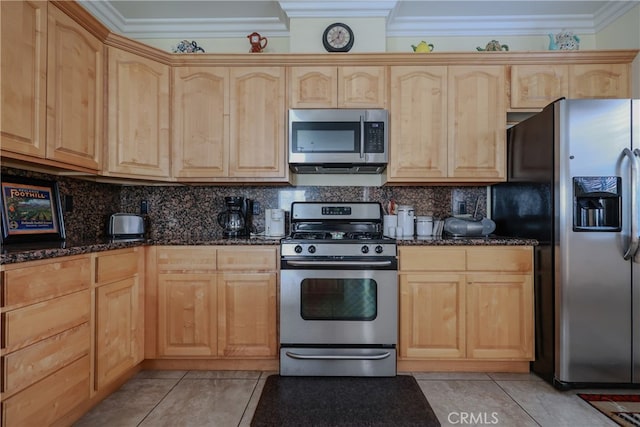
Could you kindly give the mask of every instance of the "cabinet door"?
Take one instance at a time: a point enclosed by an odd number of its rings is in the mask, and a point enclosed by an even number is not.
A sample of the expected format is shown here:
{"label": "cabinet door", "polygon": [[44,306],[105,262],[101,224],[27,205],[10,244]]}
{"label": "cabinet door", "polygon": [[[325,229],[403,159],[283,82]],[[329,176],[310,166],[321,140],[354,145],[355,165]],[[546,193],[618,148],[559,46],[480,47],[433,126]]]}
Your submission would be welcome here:
{"label": "cabinet door", "polygon": [[108,169],[107,174],[155,177],[165,178],[169,176],[169,66],[110,46],[108,52]]}
{"label": "cabinet door", "polygon": [[46,151],[45,140],[46,128],[47,18],[47,1],[0,1],[0,32],[1,38],[0,47],[1,63],[0,98],[2,107],[0,114],[0,144],[2,149],[16,153],[45,158]]}
{"label": "cabinet door", "polygon": [[276,288],[277,278],[276,273],[221,273],[218,279],[218,310],[219,314],[218,333],[218,355],[224,357],[277,357],[276,320]]}
{"label": "cabinet door", "polygon": [[448,78],[449,96],[448,115],[449,119],[448,128],[449,153],[448,160],[448,176],[457,181],[469,180],[478,181],[501,181],[505,179],[506,161],[506,147],[505,71],[504,66],[450,66]]}
{"label": "cabinet door", "polygon": [[172,114],[172,176],[179,178],[195,178],[226,177],[228,173],[229,143],[229,69],[222,67],[175,67],[173,71]]}
{"label": "cabinet door", "polygon": [[103,97],[104,90],[103,83],[104,65],[103,43],[53,5],[49,9],[48,39],[47,110],[47,158],[99,171],[101,158],[100,153],[102,147],[104,106]]}
{"label": "cabinet door", "polygon": [[516,359],[533,360],[533,345],[534,341],[533,332],[533,283],[531,274],[469,274],[467,288],[467,354],[468,358],[487,359]]}
{"label": "cabinet door", "polygon": [[438,66],[429,67],[415,66],[395,66],[390,68],[390,109],[392,113],[390,128],[390,149],[388,171],[388,181],[425,181],[441,179],[447,176],[447,73],[447,68]]}
{"label": "cabinet door", "polygon": [[290,67],[288,71],[289,73],[289,85],[290,97],[289,104],[290,108],[336,108],[338,104],[337,97],[337,67]]}
{"label": "cabinet door", "polygon": [[386,91],[387,87],[386,78],[386,68],[382,66],[353,66],[349,67],[338,67],[337,86],[337,100],[339,108],[386,108]]}
{"label": "cabinet door", "polygon": [[410,274],[400,274],[400,358],[460,358],[465,356],[465,274],[427,273],[412,273]]}
{"label": "cabinet door", "polygon": [[514,109],[527,108],[535,109],[542,108],[561,97],[568,95],[569,80],[568,71],[568,66],[564,65],[560,65],[543,64],[541,65],[517,65],[511,66],[511,85],[510,107]]}
{"label": "cabinet door", "polygon": [[569,98],[627,98],[631,96],[630,89],[630,83],[629,64],[583,64],[579,65],[569,65],[569,72],[570,76],[569,83]]}
{"label": "cabinet door", "polygon": [[159,356],[217,356],[217,299],[216,274],[159,274],[158,279],[158,350]]}
{"label": "cabinet door", "polygon": [[95,381],[97,391],[114,380],[141,361],[141,341],[139,295],[139,281],[137,276],[101,286],[96,289],[96,376]]}
{"label": "cabinet door", "polygon": [[286,149],[285,71],[284,67],[244,67],[231,69],[230,108],[230,143],[231,147],[229,171],[229,177],[262,178],[280,178],[279,181],[287,181],[288,169],[286,162]]}

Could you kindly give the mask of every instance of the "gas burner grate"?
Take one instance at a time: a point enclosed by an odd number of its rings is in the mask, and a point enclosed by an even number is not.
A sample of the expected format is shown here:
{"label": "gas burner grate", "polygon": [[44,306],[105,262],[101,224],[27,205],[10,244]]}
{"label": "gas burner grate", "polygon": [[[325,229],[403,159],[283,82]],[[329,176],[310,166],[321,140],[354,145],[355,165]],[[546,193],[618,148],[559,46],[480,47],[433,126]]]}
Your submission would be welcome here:
{"label": "gas burner grate", "polygon": [[315,240],[320,240],[331,239],[332,237],[330,233],[326,232],[296,232],[292,234],[292,238],[294,239]]}

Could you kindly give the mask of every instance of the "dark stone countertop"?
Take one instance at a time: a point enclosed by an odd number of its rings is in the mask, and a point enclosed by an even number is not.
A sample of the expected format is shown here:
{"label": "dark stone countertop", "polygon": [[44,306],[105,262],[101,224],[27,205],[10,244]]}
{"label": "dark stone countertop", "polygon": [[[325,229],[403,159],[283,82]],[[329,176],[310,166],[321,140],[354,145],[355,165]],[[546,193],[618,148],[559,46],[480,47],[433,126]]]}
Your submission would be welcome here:
{"label": "dark stone countertop", "polygon": [[534,246],[538,245],[538,241],[534,239],[530,239],[509,237],[489,235],[490,236],[472,237],[433,237],[423,238],[397,239],[398,246]]}
{"label": "dark stone countertop", "polygon": [[83,254],[138,246],[161,245],[279,245],[279,239],[269,239],[262,237],[240,238],[223,238],[221,234],[213,234],[205,238],[201,237],[187,238],[181,237],[157,239],[132,240],[126,239],[107,239],[90,241],[69,239],[62,242],[30,243],[3,245],[0,257],[0,265],[66,256]]}
{"label": "dark stone countertop", "polygon": [[[106,239],[98,241],[78,241],[71,239],[61,242],[38,243],[3,245],[0,257],[0,264],[9,264],[58,257],[83,254],[138,246],[161,245],[279,245],[279,239],[264,238],[259,236],[248,238],[224,238],[220,235],[213,234],[205,238],[199,237],[179,237],[158,239],[132,240]],[[398,246],[534,246],[538,244],[537,240],[494,236],[486,237],[462,238],[443,237],[420,239],[397,239]]]}

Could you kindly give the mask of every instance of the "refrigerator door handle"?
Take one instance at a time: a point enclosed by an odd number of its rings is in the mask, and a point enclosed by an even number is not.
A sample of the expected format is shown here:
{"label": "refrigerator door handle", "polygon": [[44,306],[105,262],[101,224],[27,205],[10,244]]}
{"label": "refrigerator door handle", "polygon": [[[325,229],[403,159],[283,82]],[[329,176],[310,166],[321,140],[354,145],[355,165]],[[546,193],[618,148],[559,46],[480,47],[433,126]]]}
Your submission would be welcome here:
{"label": "refrigerator door handle", "polygon": [[637,197],[638,185],[639,160],[640,150],[636,149],[632,152],[629,148],[625,148],[622,153],[629,158],[631,166],[630,193],[631,215],[631,225],[629,246],[623,257],[626,260],[633,258],[638,249],[639,244],[638,227]]}

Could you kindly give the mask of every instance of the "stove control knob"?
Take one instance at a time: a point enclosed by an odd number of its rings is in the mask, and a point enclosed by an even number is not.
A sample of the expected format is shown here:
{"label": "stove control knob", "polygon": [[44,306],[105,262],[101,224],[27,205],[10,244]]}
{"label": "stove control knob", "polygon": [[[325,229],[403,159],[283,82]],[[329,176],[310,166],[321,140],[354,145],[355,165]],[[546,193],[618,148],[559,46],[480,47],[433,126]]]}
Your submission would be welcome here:
{"label": "stove control knob", "polygon": [[296,245],[294,249],[295,253],[299,253],[298,254],[302,252],[303,250],[302,246],[300,245]]}
{"label": "stove control knob", "polygon": [[375,248],[375,252],[378,254],[381,254],[383,251],[383,247],[381,245],[377,245]]}
{"label": "stove control knob", "polygon": [[308,252],[312,254],[314,254],[316,251],[316,247],[312,245],[311,244],[308,248]]}
{"label": "stove control knob", "polygon": [[367,246],[362,246],[361,251],[363,254],[367,254],[369,251],[369,247]]}

